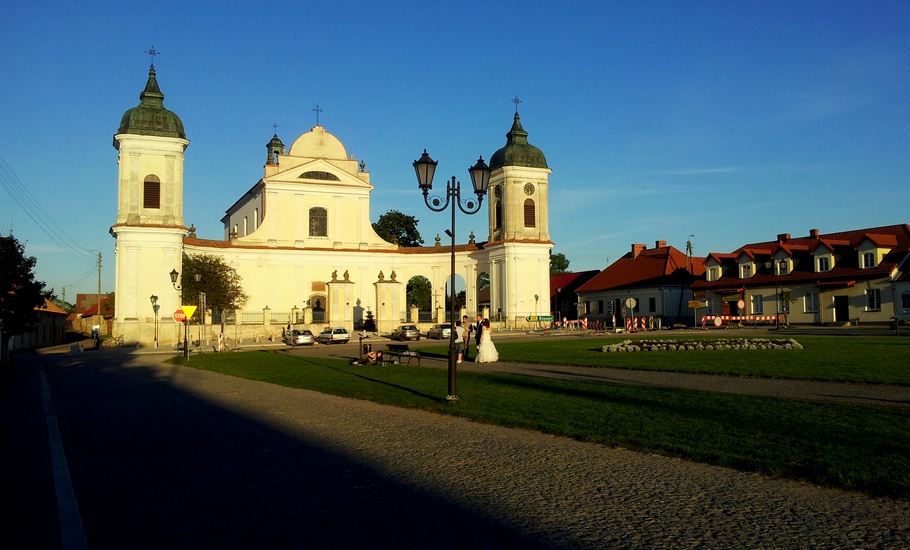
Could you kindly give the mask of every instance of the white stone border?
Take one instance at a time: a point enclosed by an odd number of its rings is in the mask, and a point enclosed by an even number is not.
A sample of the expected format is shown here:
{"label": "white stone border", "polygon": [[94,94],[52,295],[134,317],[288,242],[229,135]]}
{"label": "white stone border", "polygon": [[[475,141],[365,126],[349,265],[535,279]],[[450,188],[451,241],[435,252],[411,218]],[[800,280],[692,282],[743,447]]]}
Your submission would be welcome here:
{"label": "white stone border", "polygon": [[750,350],[803,349],[803,345],[793,339],[772,340],[759,338],[753,339],[737,338],[739,339],[683,340],[625,340],[616,344],[603,346],[602,351],[606,353],[615,352],[663,351],[694,351],[717,350]]}

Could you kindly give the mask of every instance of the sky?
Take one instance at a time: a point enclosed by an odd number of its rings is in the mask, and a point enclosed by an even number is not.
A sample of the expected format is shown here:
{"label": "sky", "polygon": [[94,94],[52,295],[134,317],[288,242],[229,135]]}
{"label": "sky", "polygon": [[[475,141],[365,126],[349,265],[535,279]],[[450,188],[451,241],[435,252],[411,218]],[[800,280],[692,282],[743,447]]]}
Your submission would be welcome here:
{"label": "sky", "polygon": [[[686,1],[318,2],[46,2],[39,5],[5,1],[0,13],[0,234],[13,234],[37,260],[36,277],[72,301],[77,293],[96,293],[98,252],[102,255],[102,292],[114,291],[114,240],[108,232],[117,214],[117,152],[111,144],[124,111],[137,105],[148,76],[150,46],[161,53],[153,59],[166,107],[182,119],[190,144],[186,151],[184,217],[200,238],[223,239],[222,215],[263,176],[267,144],[275,130],[287,146],[318,121],[372,172],[371,220],[392,209],[414,216],[427,246],[450,225],[450,214],[432,212],[424,205],[411,164],[426,149],[438,163],[437,186],[454,176],[470,189],[467,168],[504,146],[518,96],[522,124],[551,167],[549,217],[553,253],[565,254],[573,271],[602,269],[630,250],[631,244],[664,240],[683,251],[690,234],[696,256],[731,251],[744,244],[772,240],[781,232],[804,237],[813,227],[824,233],[910,222],[910,1]],[[487,202],[479,215],[457,217],[456,237],[463,244],[472,230],[480,241],[487,237]]]}

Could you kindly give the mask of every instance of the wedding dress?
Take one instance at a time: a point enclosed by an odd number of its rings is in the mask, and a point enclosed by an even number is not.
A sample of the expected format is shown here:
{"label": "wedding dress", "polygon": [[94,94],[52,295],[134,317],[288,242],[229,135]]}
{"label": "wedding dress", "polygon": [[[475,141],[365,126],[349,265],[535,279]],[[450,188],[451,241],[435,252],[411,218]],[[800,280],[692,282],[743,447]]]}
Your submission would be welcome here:
{"label": "wedding dress", "polygon": [[498,352],[491,338],[491,332],[488,330],[484,330],[481,336],[480,344],[478,353],[476,357],[475,362],[481,363],[486,362],[496,362],[499,358]]}

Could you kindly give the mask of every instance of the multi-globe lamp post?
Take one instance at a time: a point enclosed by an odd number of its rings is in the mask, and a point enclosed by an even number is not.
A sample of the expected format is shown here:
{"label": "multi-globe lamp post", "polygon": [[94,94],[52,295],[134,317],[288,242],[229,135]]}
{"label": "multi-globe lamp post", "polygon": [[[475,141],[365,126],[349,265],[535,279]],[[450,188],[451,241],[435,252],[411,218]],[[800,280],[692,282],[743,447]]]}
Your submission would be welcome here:
{"label": "multi-globe lamp post", "polygon": [[456,256],[455,241],[456,204],[463,213],[470,215],[478,212],[488,188],[492,171],[480,157],[476,164],[468,169],[476,199],[470,196],[466,199],[461,199],[461,186],[454,175],[446,184],[445,198],[435,195],[429,195],[438,162],[431,159],[425,149],[422,156],[413,163],[418,181],[418,185],[428,208],[435,212],[442,212],[451,206],[451,229],[444,232],[451,238],[451,270],[450,277],[451,285],[449,310],[451,326],[448,361],[448,393],[446,400],[451,403],[458,400],[456,384],[456,362],[457,354],[455,340],[455,325],[457,318],[455,288],[455,278],[456,274],[455,263]]}

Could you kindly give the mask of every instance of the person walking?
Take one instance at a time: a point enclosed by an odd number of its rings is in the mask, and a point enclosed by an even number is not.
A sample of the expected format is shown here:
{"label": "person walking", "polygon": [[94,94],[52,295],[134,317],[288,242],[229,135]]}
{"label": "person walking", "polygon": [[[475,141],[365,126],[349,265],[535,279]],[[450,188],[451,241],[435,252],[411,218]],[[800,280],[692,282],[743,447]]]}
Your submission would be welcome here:
{"label": "person walking", "polygon": [[457,363],[462,363],[463,357],[463,351],[465,346],[466,340],[465,336],[466,334],[465,330],[461,321],[456,321],[454,329],[455,333],[454,344],[455,342],[457,357]]}
{"label": "person walking", "polygon": [[475,361],[479,363],[489,363],[498,361],[499,357],[498,352],[492,340],[492,330],[488,320],[484,319],[482,322],[482,335],[480,341],[480,346]]}
{"label": "person walking", "polygon": [[[479,348],[481,343],[481,339],[483,327],[483,319],[479,312],[476,316],[476,322],[473,328],[473,333],[475,342],[475,346],[476,350],[475,355],[479,354]],[[475,360],[476,363],[476,357]]]}

